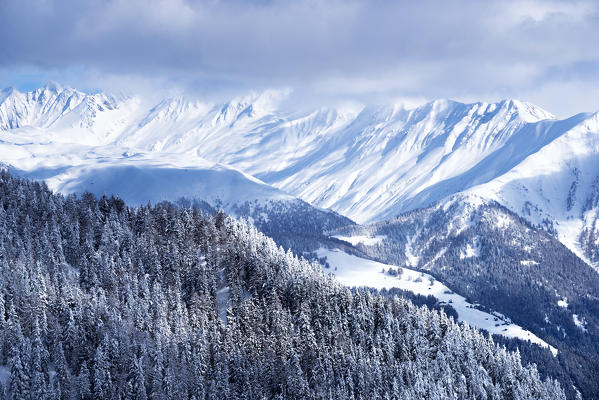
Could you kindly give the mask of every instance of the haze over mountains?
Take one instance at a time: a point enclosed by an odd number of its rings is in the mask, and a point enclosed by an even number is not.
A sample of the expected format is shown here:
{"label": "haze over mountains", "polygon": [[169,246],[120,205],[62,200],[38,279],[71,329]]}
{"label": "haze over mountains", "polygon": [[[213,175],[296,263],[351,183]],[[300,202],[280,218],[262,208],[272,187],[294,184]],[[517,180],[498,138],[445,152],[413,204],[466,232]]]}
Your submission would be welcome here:
{"label": "haze over mountains", "polygon": [[[0,94],[1,150],[4,162],[32,177],[45,179],[51,188],[63,192],[89,190],[95,193],[114,192],[133,203],[192,197],[199,192],[210,193],[205,200],[227,204],[254,199],[289,199],[296,197],[322,208],[328,208],[361,223],[378,221],[449,198],[456,193],[467,193],[466,199],[493,199],[532,222],[554,233],[569,248],[590,264],[597,260],[596,244],[587,235],[596,231],[598,186],[599,115],[583,113],[561,121],[537,106],[515,100],[467,104],[440,99],[412,109],[397,105],[318,109],[301,113],[281,107],[286,92],[266,91],[218,105],[187,98],[168,98],[155,103],[136,96],[114,96],[102,93],[90,94],[52,84],[24,94],[10,87]],[[159,190],[145,186],[148,176],[162,176]]]}

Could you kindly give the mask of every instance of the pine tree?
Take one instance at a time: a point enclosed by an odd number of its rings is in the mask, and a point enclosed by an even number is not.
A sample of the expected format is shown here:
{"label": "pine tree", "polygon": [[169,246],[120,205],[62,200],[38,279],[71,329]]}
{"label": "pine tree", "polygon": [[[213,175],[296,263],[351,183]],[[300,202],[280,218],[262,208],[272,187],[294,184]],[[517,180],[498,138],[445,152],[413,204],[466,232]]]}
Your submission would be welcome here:
{"label": "pine tree", "polygon": [[106,353],[107,341],[106,336],[98,347],[94,358],[93,375],[93,397],[99,399],[107,399],[111,398],[112,390],[112,382],[110,372],[110,366],[108,362]]}
{"label": "pine tree", "polygon": [[11,359],[9,364],[10,366],[10,378],[8,390],[8,398],[12,400],[20,400],[29,398],[29,393],[30,379],[24,366],[21,359],[21,353],[18,349]]}
{"label": "pine tree", "polygon": [[92,398],[91,386],[91,382],[89,370],[87,366],[87,362],[84,361],[81,366],[79,374],[77,378],[77,385],[75,389],[76,395],[78,400],[91,400]]}
{"label": "pine tree", "polygon": [[54,379],[63,394],[66,399],[68,390],[71,386],[72,382],[71,373],[67,364],[62,345],[62,342],[59,342],[54,362],[55,370],[56,374]]}
{"label": "pine tree", "polygon": [[147,396],[145,382],[142,359],[143,358],[134,358],[132,363],[131,370],[128,382],[131,388],[131,395],[133,400],[147,400]]}
{"label": "pine tree", "polygon": [[164,391],[163,383],[165,378],[164,373],[164,358],[162,352],[161,342],[157,340],[156,345],[151,353],[151,361],[152,369],[150,373],[150,400],[164,400],[166,397]]}
{"label": "pine tree", "polygon": [[48,354],[41,340],[41,333],[36,318],[34,325],[33,338],[33,342],[31,346],[31,352],[32,352],[30,368],[31,380],[31,397],[37,399],[44,399],[48,398],[51,392],[49,385],[48,372]]}

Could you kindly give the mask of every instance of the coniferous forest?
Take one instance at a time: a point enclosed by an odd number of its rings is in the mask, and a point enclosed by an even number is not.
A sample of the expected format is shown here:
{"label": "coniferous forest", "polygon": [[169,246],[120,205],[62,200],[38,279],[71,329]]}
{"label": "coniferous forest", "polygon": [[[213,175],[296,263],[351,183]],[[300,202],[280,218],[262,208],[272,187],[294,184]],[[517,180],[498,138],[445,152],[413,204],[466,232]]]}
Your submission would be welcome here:
{"label": "coniferous forest", "polygon": [[321,268],[287,252],[247,223],[222,214],[206,215],[194,208],[177,207],[169,203],[130,208],[120,199],[89,195],[63,197],[51,193],[44,184],[25,180],[0,172],[0,395],[7,399],[491,399],[564,399],[564,392],[554,380],[541,380],[535,366],[522,366],[518,352],[509,352],[468,326],[459,326],[447,315],[418,306],[402,298],[343,287],[321,272]]}
{"label": "coniferous forest", "polygon": [[[385,239],[372,246],[357,245],[358,249],[370,257],[394,265],[406,265],[408,250],[420,256],[417,264],[410,267],[430,273],[453,289],[489,310],[499,311],[557,348],[559,353],[549,363],[546,356],[539,357],[536,353],[522,354],[524,360],[537,363],[541,373],[558,378],[569,399],[575,399],[579,390],[584,398],[596,399],[599,395],[599,276],[593,268],[581,260],[549,233],[528,223],[521,217],[497,203],[483,204],[472,210],[466,203],[456,202],[447,207],[432,206],[364,227],[357,225],[344,227],[334,232],[348,236],[359,234],[380,235]],[[495,222],[508,218],[512,221],[499,229]],[[468,247],[478,254],[474,257],[467,257],[463,250]],[[584,321],[583,325],[577,323],[572,314]],[[567,305],[558,301],[567,297]]]}

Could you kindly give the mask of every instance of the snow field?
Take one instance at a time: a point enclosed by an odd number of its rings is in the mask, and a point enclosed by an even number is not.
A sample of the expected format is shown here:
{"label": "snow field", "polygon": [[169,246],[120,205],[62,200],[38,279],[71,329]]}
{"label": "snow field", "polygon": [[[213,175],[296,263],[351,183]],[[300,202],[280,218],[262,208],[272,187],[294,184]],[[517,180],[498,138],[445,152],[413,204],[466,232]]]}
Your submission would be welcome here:
{"label": "snow field", "polygon": [[[338,281],[344,285],[352,287],[370,287],[378,289],[387,289],[396,288],[409,291],[424,296],[431,295],[437,298],[440,302],[451,306],[457,311],[459,322],[465,322],[474,327],[486,330],[492,334],[496,334],[511,338],[526,340],[548,349],[556,356],[558,350],[532,333],[513,323],[506,317],[496,312],[492,314],[479,310],[462,296],[453,292],[446,286],[428,274],[409,269],[381,263],[351,255],[337,249],[331,250],[322,248],[317,251],[318,257],[326,257],[331,269],[325,271],[333,274]],[[401,274],[394,276],[387,274],[388,269],[400,270]]]}

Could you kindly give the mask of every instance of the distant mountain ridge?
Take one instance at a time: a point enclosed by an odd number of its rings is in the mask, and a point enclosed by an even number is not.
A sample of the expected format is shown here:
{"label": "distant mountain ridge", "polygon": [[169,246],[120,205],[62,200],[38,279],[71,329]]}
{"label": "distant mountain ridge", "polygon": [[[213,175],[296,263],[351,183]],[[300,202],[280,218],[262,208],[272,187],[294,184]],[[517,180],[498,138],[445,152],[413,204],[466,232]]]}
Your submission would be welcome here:
{"label": "distant mountain ridge", "polygon": [[0,129],[5,130],[29,126],[34,126],[42,128],[47,128],[53,126],[58,126],[70,116],[77,115],[82,127],[91,124],[94,117],[99,113],[116,109],[118,104],[121,99],[101,93],[95,94],[87,94],[71,88],[64,88],[57,84],[50,84],[33,91],[23,93],[12,87],[4,89],[0,95]]}
{"label": "distant mountain ridge", "polygon": [[[113,96],[101,93],[88,94],[58,85],[49,85],[25,94],[13,89],[4,90],[0,96],[0,152],[5,162],[27,171],[42,171],[47,180],[52,169],[82,164],[90,165],[107,158],[117,160],[138,152],[149,160],[160,159],[165,155],[193,160],[204,159],[237,169],[291,195],[319,207],[331,209],[358,222],[378,221],[449,198],[457,193],[467,191],[490,201],[497,201],[530,221],[552,232],[573,251],[590,263],[599,258],[595,239],[597,207],[583,208],[597,194],[592,189],[599,158],[599,122],[597,114],[581,114],[562,120],[534,105],[516,100],[466,104],[448,100],[435,100],[413,109],[398,105],[375,107],[322,108],[303,112],[286,109],[282,102],[287,93],[268,90],[220,104],[185,98],[168,98],[154,103],[138,96]],[[68,186],[65,175],[55,179]]]}

